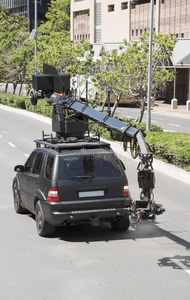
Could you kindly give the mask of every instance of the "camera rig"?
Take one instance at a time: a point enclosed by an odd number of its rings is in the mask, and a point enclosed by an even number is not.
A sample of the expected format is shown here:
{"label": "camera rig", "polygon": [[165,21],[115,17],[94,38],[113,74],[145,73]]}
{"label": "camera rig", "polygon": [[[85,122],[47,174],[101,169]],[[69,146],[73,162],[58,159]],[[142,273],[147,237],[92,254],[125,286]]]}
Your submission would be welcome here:
{"label": "camera rig", "polygon": [[[123,136],[123,140],[124,150],[127,150],[127,145],[130,144],[130,150],[133,158],[139,158],[139,163],[137,168],[138,174],[137,181],[138,179],[139,189],[141,187],[140,200],[133,200],[132,205],[129,210],[131,222],[136,223],[140,220],[154,220],[156,215],[162,214],[165,210],[161,204],[156,204],[154,200],[153,191],[155,184],[155,177],[152,166],[153,160],[153,155],[145,141],[145,134],[139,129],[129,122],[125,122],[98,111],[88,106],[88,103],[72,97],[70,90],[70,76],[65,74],[58,74],[57,70],[52,66],[45,64],[43,66],[43,74],[35,74],[32,79],[33,87],[30,93],[30,100],[32,105],[37,105],[38,99],[45,98],[45,99],[49,105],[53,104],[52,117],[52,129],[56,134],[56,138],[45,139],[45,135],[44,134],[42,144],[46,141],[49,145],[53,145],[63,143],[73,142],[77,143],[79,141],[84,140],[88,142],[94,138],[89,135],[89,120],[90,120],[115,132]],[[86,132],[88,132],[88,136],[85,136]]]}

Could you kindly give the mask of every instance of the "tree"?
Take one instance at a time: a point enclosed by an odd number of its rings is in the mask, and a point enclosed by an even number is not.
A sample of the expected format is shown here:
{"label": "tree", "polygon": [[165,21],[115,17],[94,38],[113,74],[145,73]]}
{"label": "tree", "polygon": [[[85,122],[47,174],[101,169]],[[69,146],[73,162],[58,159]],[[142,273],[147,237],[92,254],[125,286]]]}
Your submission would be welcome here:
{"label": "tree", "polygon": [[49,35],[52,31],[61,33],[65,35],[68,35],[70,30],[70,0],[51,0],[46,17],[47,21],[46,22],[42,22],[41,26],[39,27],[39,31],[40,31],[44,34]]}
{"label": "tree", "polygon": [[15,81],[16,79],[13,74],[11,70],[10,66],[8,62],[11,57],[12,51],[13,51],[21,47],[24,41],[25,41],[29,34],[27,29],[28,25],[28,21],[27,20],[24,16],[20,16],[17,14],[10,14],[9,12],[9,8],[5,6],[1,6],[0,9],[0,68],[1,80],[7,81],[8,82],[6,83]]}
{"label": "tree", "polygon": [[[29,74],[31,62],[33,61],[34,55],[34,41],[28,38],[20,46],[15,49],[12,49],[10,57],[7,63],[8,63],[9,73],[9,78],[11,78],[20,83],[20,87],[19,94],[21,93],[23,84],[28,84],[26,85],[30,86],[31,77]],[[15,92],[14,90],[13,93]]]}
{"label": "tree", "polygon": [[[92,80],[97,87],[98,87],[100,91],[107,95],[108,91],[116,96],[116,100],[114,105],[112,111],[111,115],[113,116],[122,96],[124,97],[129,95],[129,91],[127,90],[126,81],[126,72],[125,74],[126,63],[116,49],[113,50],[109,52],[107,52],[103,50],[101,55],[101,59],[96,62],[96,68],[99,69],[99,72],[96,72],[93,77]],[[107,101],[107,97],[106,95],[106,99],[104,102],[102,111]],[[123,50],[124,48],[125,47],[121,47],[121,49]]]}
{"label": "tree", "polygon": [[[143,115],[146,108],[148,83],[148,69],[149,47],[148,36],[149,38],[149,33],[145,33],[140,39],[139,41],[133,42],[135,41],[128,42],[124,41],[124,46],[121,53],[118,54],[117,50],[113,50],[109,53],[106,53],[106,60],[104,57],[100,60],[106,65],[105,72],[100,72],[94,75],[93,79],[96,85],[100,87],[104,81],[105,86],[110,86],[112,91],[117,95],[117,101],[114,109],[116,109],[122,94],[133,96],[137,104],[140,108],[140,114],[136,120],[139,124],[142,121]],[[165,86],[168,81],[172,81],[175,74],[174,70],[170,68],[166,68],[166,66],[170,66],[170,58],[177,39],[173,36],[160,33],[153,33],[152,74],[152,89],[151,93],[152,99],[156,99]]]}

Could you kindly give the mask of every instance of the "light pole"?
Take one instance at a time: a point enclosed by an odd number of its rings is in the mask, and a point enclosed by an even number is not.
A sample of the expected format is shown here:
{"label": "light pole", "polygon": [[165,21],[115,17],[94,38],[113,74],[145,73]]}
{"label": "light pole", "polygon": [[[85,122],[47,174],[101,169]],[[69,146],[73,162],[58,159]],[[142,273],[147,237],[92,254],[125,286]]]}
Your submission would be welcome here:
{"label": "light pole", "polygon": [[37,0],[33,0],[35,1],[35,56],[36,58],[37,50]]}
{"label": "light pole", "polygon": [[150,131],[151,123],[151,89],[152,71],[152,49],[153,31],[153,23],[154,5],[154,0],[151,0],[150,18],[150,27],[149,44],[149,55],[148,72],[148,84],[147,101],[147,119],[146,130],[149,131]]}

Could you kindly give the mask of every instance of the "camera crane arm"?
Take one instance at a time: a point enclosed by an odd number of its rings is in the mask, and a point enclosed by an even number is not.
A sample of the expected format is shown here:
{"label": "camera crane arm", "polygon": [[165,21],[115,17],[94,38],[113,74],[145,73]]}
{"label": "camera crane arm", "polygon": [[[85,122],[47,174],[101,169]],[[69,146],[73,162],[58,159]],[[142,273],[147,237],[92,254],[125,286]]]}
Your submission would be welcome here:
{"label": "camera crane arm", "polygon": [[[52,119],[53,132],[60,133],[63,138],[67,137],[65,130],[66,125],[60,125],[68,120],[63,113],[63,110],[74,113],[75,117],[73,119],[76,124],[74,134],[81,125],[83,127],[83,133],[88,129],[83,125],[85,121],[89,119],[100,125],[118,133],[123,136],[124,142],[124,150],[126,150],[128,140],[131,144],[131,154],[133,158],[139,157],[139,163],[137,168],[138,172],[138,182],[141,189],[140,200],[133,201],[131,211],[135,213],[136,215],[138,211],[142,218],[147,219],[154,219],[156,215],[162,214],[165,210],[160,204],[155,204],[153,197],[153,191],[155,182],[155,178],[152,165],[153,159],[153,154],[149,150],[148,146],[144,139],[145,135],[141,130],[137,128],[129,122],[126,123],[96,110],[90,107],[85,103],[69,95],[70,87],[70,80],[69,75],[62,74],[60,75],[54,67],[44,64],[43,75],[33,75],[33,89],[30,94],[30,99],[32,104],[36,106],[38,98],[45,98],[49,104],[54,104]],[[82,116],[82,120],[78,116]],[[80,129],[78,133],[82,133]]]}

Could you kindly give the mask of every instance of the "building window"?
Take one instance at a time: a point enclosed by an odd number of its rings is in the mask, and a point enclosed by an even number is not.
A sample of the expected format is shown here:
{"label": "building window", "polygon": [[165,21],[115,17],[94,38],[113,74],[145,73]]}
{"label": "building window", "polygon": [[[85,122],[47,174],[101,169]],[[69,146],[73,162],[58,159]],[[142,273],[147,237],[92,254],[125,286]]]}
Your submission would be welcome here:
{"label": "building window", "polygon": [[132,1],[131,4],[131,9],[135,9],[136,5],[134,1]]}
{"label": "building window", "polygon": [[114,4],[110,5],[108,5],[108,12],[113,12],[114,10]]}
{"label": "building window", "polygon": [[131,33],[132,36],[134,36],[134,30],[132,30]]}
{"label": "building window", "polygon": [[89,8],[88,10],[84,10],[75,12],[74,15],[75,18],[80,15],[80,16],[83,15],[88,15],[89,17],[90,13]]}
{"label": "building window", "polygon": [[128,8],[128,2],[122,2],[121,5],[121,10],[129,9]]}
{"label": "building window", "polygon": [[181,38],[184,38],[184,33],[181,33]]}
{"label": "building window", "polygon": [[97,27],[99,25],[101,25],[101,3],[97,3],[96,6],[96,23]]}
{"label": "building window", "polygon": [[96,43],[101,43],[101,29],[97,29],[96,32]]}
{"label": "building window", "polygon": [[176,38],[178,38],[178,34],[176,34]]}
{"label": "building window", "polygon": [[136,36],[138,36],[138,29],[136,29]]}
{"label": "building window", "polygon": [[140,36],[142,34],[143,30],[141,28],[140,31]]}
{"label": "building window", "polygon": [[165,0],[162,0],[162,4],[164,4]]}

